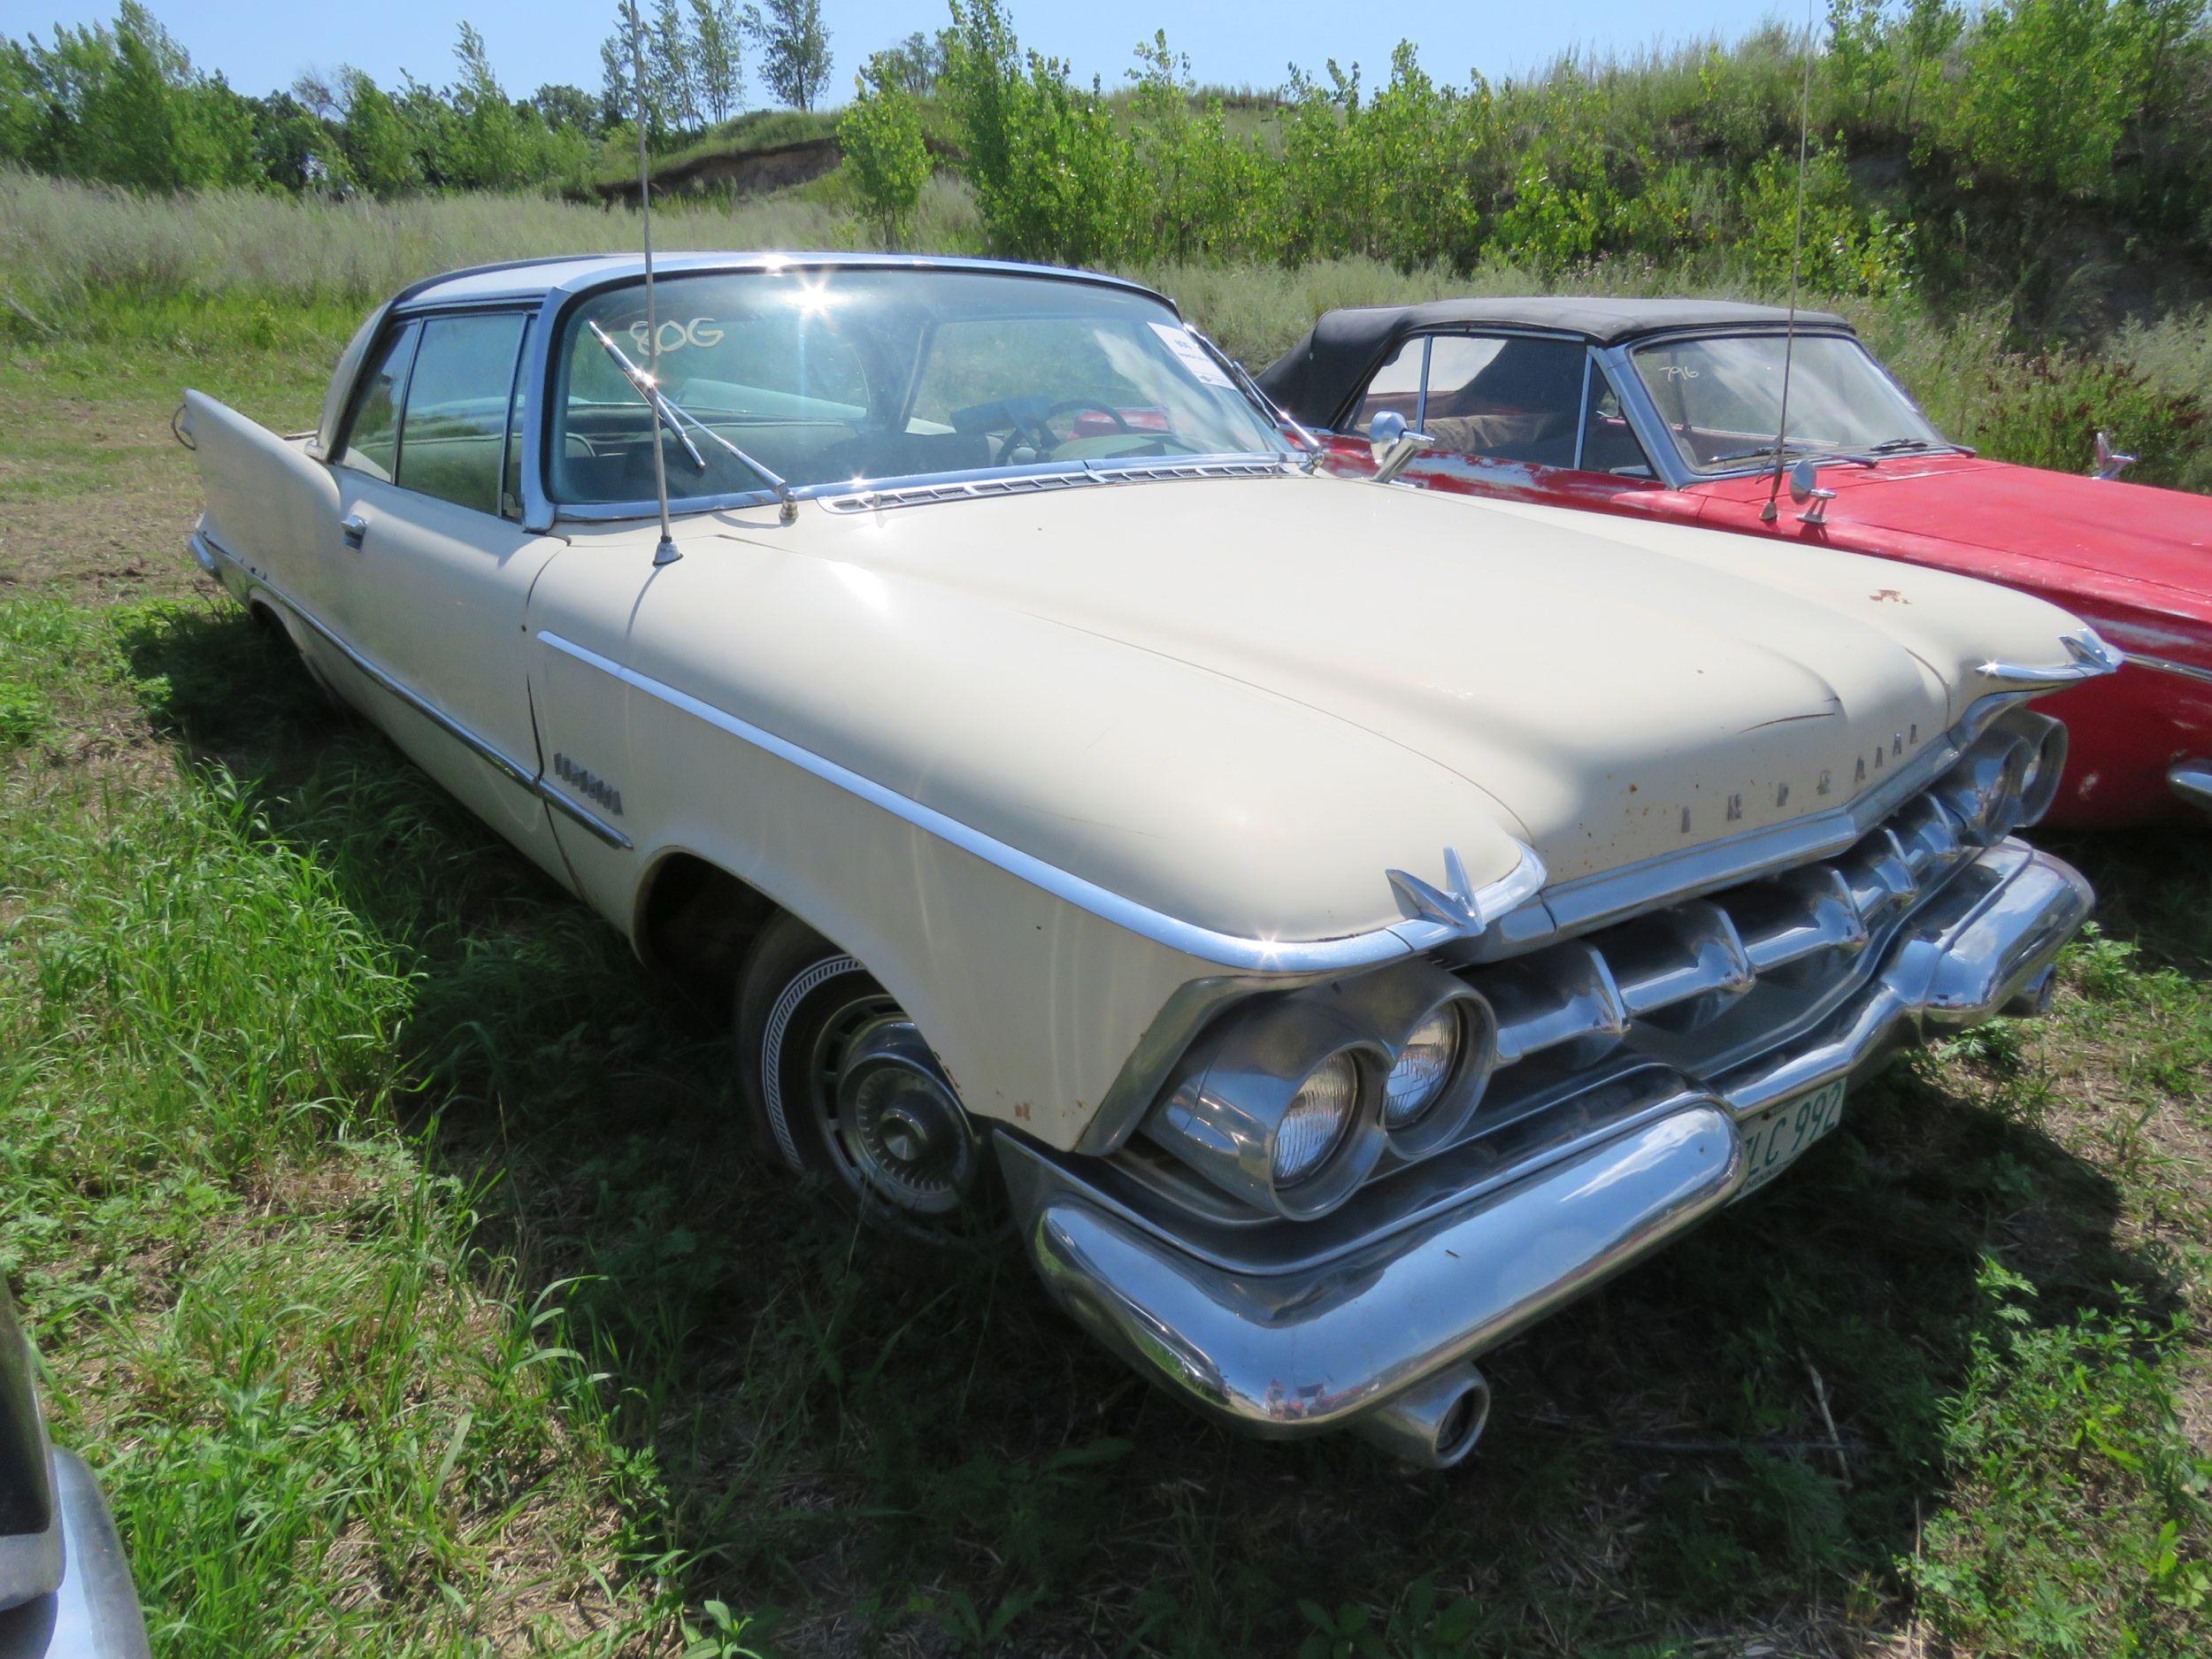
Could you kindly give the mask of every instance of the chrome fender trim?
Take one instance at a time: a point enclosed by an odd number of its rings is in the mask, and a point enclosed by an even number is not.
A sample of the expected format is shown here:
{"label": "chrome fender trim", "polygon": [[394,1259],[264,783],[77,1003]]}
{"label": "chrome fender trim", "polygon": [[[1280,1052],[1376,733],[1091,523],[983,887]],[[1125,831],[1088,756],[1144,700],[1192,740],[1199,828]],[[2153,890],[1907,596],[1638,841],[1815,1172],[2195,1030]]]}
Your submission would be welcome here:
{"label": "chrome fender trim", "polygon": [[1043,1196],[1025,1230],[1036,1266],[1056,1301],[1106,1345],[1194,1405],[1248,1432],[1278,1438],[1340,1426],[1457,1362],[1474,1357],[1667,1242],[1724,1202],[1743,1177],[1742,1142],[1731,1116],[1710,1102],[1645,1125],[1554,1165],[1418,1229],[1312,1272],[1264,1278],[1230,1272],[1181,1254],[1074,1194]]}
{"label": "chrome fender trim", "polygon": [[[1094,916],[1202,962],[1239,970],[1287,973],[1334,972],[1374,965],[1430,949],[1470,932],[1468,926],[1445,920],[1413,919],[1343,937],[1310,941],[1259,940],[1220,932],[1163,913],[1060,868],[697,697],[549,631],[541,631],[538,641],[637,690],[808,772],[972,855]],[[1498,917],[1532,895],[1544,880],[1543,864],[1532,849],[1521,846],[1516,866],[1502,877],[1460,898],[1473,917]]]}

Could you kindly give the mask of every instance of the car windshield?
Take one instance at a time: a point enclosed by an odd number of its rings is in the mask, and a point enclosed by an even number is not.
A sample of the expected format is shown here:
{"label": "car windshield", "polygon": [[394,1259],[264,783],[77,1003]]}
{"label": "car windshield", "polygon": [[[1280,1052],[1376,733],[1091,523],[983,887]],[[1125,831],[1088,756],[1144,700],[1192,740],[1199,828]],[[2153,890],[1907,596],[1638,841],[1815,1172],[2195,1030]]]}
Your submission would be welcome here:
{"label": "car windshield", "polygon": [[[1666,341],[1637,349],[1632,359],[1686,464],[1697,472],[1726,471],[1772,454],[1781,420],[1786,338],[1778,333]],[[1800,454],[1872,455],[1949,447],[1907,396],[1856,341],[1832,334],[1800,334],[1790,354],[1786,450]]]}
{"label": "car windshield", "polygon": [[[766,271],[669,275],[657,283],[660,385],[673,405],[796,488],[1179,457],[1287,453],[1280,435],[1170,308],[1145,295],[1095,283],[1018,273],[927,269],[790,267]],[[648,361],[645,295],[641,282],[597,293],[569,312],[556,360],[549,479],[554,499],[571,503],[636,503],[654,497],[651,420],[641,396],[590,330],[594,323],[641,368]],[[764,479],[723,444],[682,441],[664,429],[661,437],[671,497],[702,499],[760,491]]]}

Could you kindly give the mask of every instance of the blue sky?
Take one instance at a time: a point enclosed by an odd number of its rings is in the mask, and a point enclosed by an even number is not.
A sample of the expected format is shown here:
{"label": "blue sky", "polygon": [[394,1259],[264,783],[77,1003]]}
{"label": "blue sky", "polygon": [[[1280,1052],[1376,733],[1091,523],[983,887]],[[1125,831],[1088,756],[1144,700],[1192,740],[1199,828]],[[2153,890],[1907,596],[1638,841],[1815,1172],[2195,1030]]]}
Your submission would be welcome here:
{"label": "blue sky", "polygon": [[[1025,44],[1071,60],[1079,73],[1118,85],[1136,41],[1164,27],[1202,81],[1275,87],[1293,60],[1317,73],[1327,58],[1364,65],[1371,78],[1385,71],[1398,38],[1414,36],[1431,71],[1456,81],[1475,67],[1494,77],[1540,65],[1563,50],[1624,50],[1746,31],[1777,12],[1773,0],[1678,0],[1662,10],[1629,0],[1581,0],[1564,5],[1439,4],[1393,5],[1280,0],[1268,5],[1106,0],[1079,5],[1012,0],[1010,10]],[[236,0],[150,0],[153,12],[204,68],[221,71],[239,89],[255,94],[288,84],[302,68],[353,64],[388,84],[403,67],[436,85],[449,80],[457,20],[466,17],[484,32],[494,64],[511,93],[524,95],[542,82],[565,81],[596,90],[599,45],[615,10],[613,0],[326,0],[303,9]],[[947,18],[942,0],[823,0],[835,62],[836,102],[848,95],[852,67],[868,52],[918,29],[936,29]],[[112,15],[113,1],[7,0],[0,7],[0,34],[46,33],[57,21],[80,25]]]}

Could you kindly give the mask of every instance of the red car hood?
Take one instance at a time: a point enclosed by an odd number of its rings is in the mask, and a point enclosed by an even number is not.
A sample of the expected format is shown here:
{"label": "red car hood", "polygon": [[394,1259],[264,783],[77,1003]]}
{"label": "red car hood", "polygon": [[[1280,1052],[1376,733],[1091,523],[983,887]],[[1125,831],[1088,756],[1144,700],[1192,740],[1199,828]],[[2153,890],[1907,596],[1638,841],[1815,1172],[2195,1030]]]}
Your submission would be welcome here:
{"label": "red car hood", "polygon": [[[2191,493],[2106,480],[1961,455],[1893,459],[1868,468],[1843,463],[1822,467],[1820,482],[1838,494],[1828,511],[1831,545],[1882,551],[1879,534],[1862,538],[1854,531],[1907,533],[2166,586],[2201,595],[2212,590],[2212,498]],[[1725,500],[1764,500],[1770,481],[1763,477],[1727,479],[1693,488],[1694,493]]]}

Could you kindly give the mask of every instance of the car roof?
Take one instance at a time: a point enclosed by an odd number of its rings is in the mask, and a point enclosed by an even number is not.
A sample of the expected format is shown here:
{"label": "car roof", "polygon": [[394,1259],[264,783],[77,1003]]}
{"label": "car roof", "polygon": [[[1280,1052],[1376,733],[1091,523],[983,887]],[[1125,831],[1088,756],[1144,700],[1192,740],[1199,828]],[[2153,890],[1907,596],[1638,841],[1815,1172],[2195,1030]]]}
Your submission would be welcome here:
{"label": "car roof", "polygon": [[[1456,326],[1512,327],[1570,334],[1598,346],[1614,346],[1651,335],[1688,329],[1784,326],[1793,313],[1784,307],[1714,300],[1579,296],[1451,298],[1421,304],[1348,308],[1325,312],[1304,338],[1256,378],[1275,401],[1301,420],[1326,424],[1395,341],[1409,333]],[[1849,331],[1847,320],[1833,313],[1800,310],[1793,316],[1800,327]]]}
{"label": "car roof", "polygon": [[[472,267],[436,275],[414,284],[394,298],[394,306],[412,309],[511,300],[534,300],[642,278],[646,265],[640,255],[625,253],[554,256]],[[952,270],[1054,278],[1102,284],[1164,299],[1153,290],[1127,280],[1087,271],[981,258],[827,251],[687,251],[657,255],[652,265],[656,276],[719,271],[772,270],[787,266]]]}

